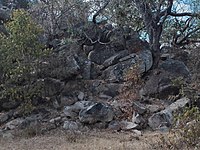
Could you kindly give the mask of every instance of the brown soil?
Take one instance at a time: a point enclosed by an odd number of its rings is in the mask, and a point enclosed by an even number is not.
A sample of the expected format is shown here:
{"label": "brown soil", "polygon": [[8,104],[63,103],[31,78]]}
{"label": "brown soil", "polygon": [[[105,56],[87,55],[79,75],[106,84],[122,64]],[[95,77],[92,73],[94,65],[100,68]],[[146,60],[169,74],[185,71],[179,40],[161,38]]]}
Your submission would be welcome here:
{"label": "brown soil", "polygon": [[80,134],[81,133],[67,133],[63,131],[53,131],[53,132],[43,135],[31,137],[28,138],[24,136],[16,137],[12,139],[11,138],[7,139],[3,138],[5,139],[0,138],[0,150],[80,150],[134,150],[148,150],[153,149],[153,145],[159,140],[159,137],[163,134],[159,133],[146,133],[141,136],[138,136],[130,132],[119,133],[103,132],[96,132]]}

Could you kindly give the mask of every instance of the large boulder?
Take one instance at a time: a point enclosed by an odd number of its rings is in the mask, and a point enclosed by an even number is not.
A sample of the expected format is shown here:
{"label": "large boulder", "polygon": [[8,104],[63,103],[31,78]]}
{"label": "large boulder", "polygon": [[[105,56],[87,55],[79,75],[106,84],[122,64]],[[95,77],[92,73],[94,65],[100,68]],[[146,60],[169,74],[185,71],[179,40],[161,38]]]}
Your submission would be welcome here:
{"label": "large boulder", "polygon": [[78,102],[77,102],[74,104],[70,106],[65,106],[64,111],[65,116],[71,119],[77,119],[80,111],[86,109],[92,105],[94,104],[94,102],[86,101],[80,101]]}
{"label": "large boulder", "polygon": [[97,103],[87,108],[80,111],[79,116],[79,120],[83,123],[93,124],[99,122],[109,122],[113,120],[114,114],[112,107],[108,105],[101,103]]}
{"label": "large boulder", "polygon": [[146,82],[144,86],[140,91],[141,98],[142,97],[147,97],[145,96],[152,97],[157,97],[162,99],[166,99],[167,98],[171,95],[178,95],[182,84],[190,78],[190,72],[186,65],[182,62],[177,60],[168,59],[160,64],[157,70],[156,68],[153,73]]}
{"label": "large boulder", "polygon": [[167,60],[163,62],[159,65],[159,69],[160,68],[174,75],[175,76],[189,77],[190,76],[190,72],[186,65],[185,66],[184,62],[178,60],[168,59]]}
{"label": "large boulder", "polygon": [[148,120],[148,124],[153,130],[157,130],[157,129],[159,130],[163,128],[169,129],[167,128],[171,127],[173,120],[173,113],[178,111],[178,110],[182,109],[190,103],[190,100],[189,99],[184,97],[184,98],[179,99],[175,102],[170,105],[163,110],[159,112],[153,114]]}
{"label": "large boulder", "polygon": [[163,111],[153,114],[148,120],[148,124],[153,130],[162,129],[160,128],[165,127],[167,128],[171,126],[173,118],[172,115],[171,111],[167,110],[163,110]]}
{"label": "large boulder", "polygon": [[119,58],[120,59],[128,55],[129,54],[127,50],[122,50],[124,51],[121,51],[117,53],[111,57],[104,61],[103,65],[102,63],[103,67],[102,69],[104,69],[110,66],[117,64],[119,62]]}
{"label": "large boulder", "polygon": [[103,71],[103,73],[102,78],[112,82],[117,82],[126,81],[125,77],[128,72],[129,71],[135,69],[137,70],[137,74],[142,74],[149,70],[151,67],[153,63],[152,52],[151,54],[150,50],[144,50],[142,51],[137,53],[133,53],[120,59],[118,63],[109,67]]}
{"label": "large boulder", "polygon": [[2,32],[4,34],[8,36],[9,34],[9,33],[3,23],[4,23],[11,19],[11,13],[10,9],[6,8],[8,7],[0,6],[0,34]]}
{"label": "large boulder", "polygon": [[39,73],[37,74],[41,77],[44,78],[49,77],[62,80],[67,80],[71,78],[75,78],[76,76],[80,74],[80,66],[78,60],[76,59],[76,55],[69,51],[69,49],[64,49],[57,54],[57,53],[53,53],[45,62],[43,61],[40,66],[41,68]]}
{"label": "large boulder", "polygon": [[4,6],[0,6],[0,20],[4,22],[8,21],[8,19],[9,21],[11,17],[11,13],[10,9]]}
{"label": "large boulder", "polygon": [[4,98],[2,99],[0,99],[0,112],[4,110],[6,111],[17,108],[20,104],[20,102],[19,101],[11,100]]}
{"label": "large boulder", "polygon": [[155,73],[151,76],[149,78],[146,82],[142,89],[140,91],[140,96],[143,97],[154,97],[164,99],[169,98],[167,97],[171,95],[175,95],[179,94],[180,85],[174,85],[171,78],[170,79],[170,74],[164,71],[162,71],[157,74],[158,73]]}
{"label": "large boulder", "polygon": [[105,60],[111,57],[116,54],[114,50],[115,49],[112,49],[106,46],[107,45],[102,45],[98,44],[98,46],[96,43],[94,50],[90,52],[88,56],[89,60],[92,60],[90,61],[100,65],[104,63]]}

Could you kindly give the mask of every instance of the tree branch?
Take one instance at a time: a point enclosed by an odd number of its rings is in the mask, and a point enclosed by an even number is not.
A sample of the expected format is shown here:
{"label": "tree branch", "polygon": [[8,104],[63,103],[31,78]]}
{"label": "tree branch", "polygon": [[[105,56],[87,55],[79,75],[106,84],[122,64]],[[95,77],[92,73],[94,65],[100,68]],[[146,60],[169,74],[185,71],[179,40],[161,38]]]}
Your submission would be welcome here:
{"label": "tree branch", "polygon": [[185,25],[181,31],[182,33],[186,31],[189,27],[190,25],[191,20],[192,22],[193,17],[191,17],[186,20]]}
{"label": "tree branch", "polygon": [[168,5],[166,9],[161,12],[160,13],[161,18],[163,16],[168,16],[171,12],[173,4],[173,0],[168,0]]}
{"label": "tree branch", "polygon": [[196,17],[200,18],[200,14],[196,13],[188,13],[190,12],[180,13],[170,12],[169,14],[170,16],[179,17],[187,16]]}
{"label": "tree branch", "polygon": [[93,16],[92,22],[95,24],[98,23],[96,21],[96,17],[106,8],[110,1],[111,0],[108,0],[104,5],[104,6],[97,11]]}
{"label": "tree branch", "polygon": [[197,28],[187,33],[187,35],[182,38],[178,43],[177,40],[175,44],[177,45],[181,45],[185,42],[183,41],[187,41],[188,37],[192,34],[198,31],[199,29],[200,31],[200,27],[198,28]]}

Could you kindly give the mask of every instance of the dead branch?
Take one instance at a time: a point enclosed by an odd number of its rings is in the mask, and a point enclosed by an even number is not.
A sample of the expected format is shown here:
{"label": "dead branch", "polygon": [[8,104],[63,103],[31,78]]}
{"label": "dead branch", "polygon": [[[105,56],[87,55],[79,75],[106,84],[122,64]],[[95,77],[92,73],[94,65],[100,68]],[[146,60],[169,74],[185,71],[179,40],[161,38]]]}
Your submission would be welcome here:
{"label": "dead branch", "polygon": [[110,1],[111,0],[108,0],[104,5],[104,6],[97,11],[93,16],[92,22],[95,24],[98,23],[96,21],[96,17],[106,8]]}

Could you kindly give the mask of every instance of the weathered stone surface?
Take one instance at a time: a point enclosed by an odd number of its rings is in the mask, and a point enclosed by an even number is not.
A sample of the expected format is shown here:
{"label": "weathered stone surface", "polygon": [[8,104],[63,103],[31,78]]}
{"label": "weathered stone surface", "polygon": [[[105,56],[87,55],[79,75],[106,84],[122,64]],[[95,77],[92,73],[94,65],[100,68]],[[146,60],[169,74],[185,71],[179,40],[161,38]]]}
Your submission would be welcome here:
{"label": "weathered stone surface", "polygon": [[164,99],[171,95],[178,95],[180,91],[180,86],[175,85],[171,84],[163,86],[161,86],[159,87],[158,92],[158,97],[162,99]]}
{"label": "weathered stone surface", "polygon": [[160,68],[172,74],[177,76],[188,77],[190,76],[190,72],[186,65],[181,61],[177,60],[169,59],[165,61],[159,65],[159,69]]}
{"label": "weathered stone surface", "polygon": [[57,124],[58,123],[62,121],[62,119],[59,115],[59,117],[54,118],[49,121],[51,123]]}
{"label": "weathered stone surface", "polygon": [[175,95],[179,94],[180,85],[176,84],[178,85],[173,84],[173,80],[177,79],[177,76],[175,76],[172,74],[163,70],[155,70],[153,75],[149,77],[149,78],[146,82],[144,86],[140,91],[140,96],[143,97],[147,96],[148,97],[154,97],[164,99],[168,98],[169,95]]}
{"label": "weathered stone surface", "polygon": [[190,103],[190,99],[189,99],[185,97],[177,100],[173,103],[167,107],[166,106],[166,110],[168,110],[174,112],[175,112],[180,109],[185,107],[186,105]]}
{"label": "weathered stone surface", "polygon": [[110,122],[108,126],[108,129],[117,131],[121,130],[121,126],[120,121],[118,121],[114,120]]}
{"label": "weathered stone surface", "polygon": [[90,61],[100,65],[104,63],[104,61],[116,54],[114,50],[109,48],[110,47],[103,46],[105,45],[100,45],[99,47],[95,47],[95,50],[91,51],[88,56],[88,57]]}
{"label": "weathered stone surface", "polygon": [[143,49],[145,50],[140,51],[138,54],[139,57],[141,61],[142,61],[140,66],[139,67],[141,71],[141,73],[146,72],[151,69],[151,68],[153,64],[153,59],[151,51],[147,49]]}
{"label": "weathered stone surface", "polygon": [[102,65],[105,67],[101,69],[103,69],[108,67],[112,65],[114,65],[120,61],[118,60],[126,56],[127,54],[128,56],[128,51],[126,50],[122,51],[121,51],[116,54],[113,56],[104,61],[104,63]]}
{"label": "weathered stone surface", "polygon": [[60,105],[59,103],[60,107],[72,105],[79,100],[76,99],[76,98],[68,96],[61,96],[60,101]]}
{"label": "weathered stone surface", "polygon": [[133,112],[132,121],[133,123],[137,124],[137,128],[136,126],[135,129],[145,129],[147,126],[147,122],[146,118],[142,117],[145,115],[143,114],[146,113],[146,109],[145,108],[145,112],[142,113],[143,115],[141,115],[136,111]]}
{"label": "weathered stone surface", "polygon": [[104,103],[97,103],[93,105],[92,105],[89,107],[80,111],[79,116],[79,120],[83,123],[93,124],[99,122],[109,122],[113,120],[114,114],[113,110],[112,110],[111,106],[103,104]]}
{"label": "weathered stone surface", "polygon": [[63,127],[65,130],[76,131],[78,131],[81,125],[81,124],[74,121],[65,121]]}
{"label": "weathered stone surface", "polygon": [[0,6],[0,20],[2,20],[4,22],[8,21],[9,19],[10,21],[11,15],[11,10],[8,8],[4,6]]}
{"label": "weathered stone surface", "polygon": [[184,97],[185,98],[182,98],[173,103],[167,107],[163,110],[159,112],[152,115],[148,120],[148,124],[153,130],[157,130],[157,129],[161,130],[165,130],[171,126],[172,124],[173,117],[172,113],[178,111],[180,109],[185,107],[190,101],[189,99]]}
{"label": "weathered stone surface", "polygon": [[173,117],[171,111],[167,110],[163,110],[163,111],[153,114],[148,120],[148,125],[154,130],[160,129],[162,127],[169,127],[171,126]]}
{"label": "weathered stone surface", "polygon": [[4,99],[0,100],[0,105],[1,103],[0,109],[0,113],[2,110],[6,110],[6,111],[17,108],[20,104],[19,102],[12,100],[14,101],[5,100],[7,99]]}
{"label": "weathered stone surface", "polygon": [[78,116],[80,111],[87,108],[95,103],[88,101],[78,101],[80,102],[76,102],[74,105],[68,106],[67,105],[64,109],[64,114],[68,117],[72,119],[76,119]]}
{"label": "weathered stone surface", "polygon": [[153,105],[148,105],[146,106],[150,113],[155,113],[160,111],[164,109],[163,106],[152,104]]}
{"label": "weathered stone surface", "polygon": [[140,104],[142,103],[135,101],[137,102],[133,102],[133,108],[136,112],[136,113],[140,114],[144,114],[147,110],[145,106],[146,105]]}
{"label": "weathered stone surface", "polygon": [[16,118],[18,119],[15,119],[11,121],[9,121],[9,122],[5,124],[5,129],[10,130],[17,129],[15,128],[20,128],[25,120],[21,118]]}
{"label": "weathered stone surface", "polygon": [[60,51],[59,54],[52,54],[45,62],[41,62],[41,66],[40,64],[41,69],[39,73],[37,74],[43,78],[47,78],[48,77],[61,80],[67,80],[71,78],[75,78],[79,73],[80,75],[80,69],[81,69],[74,54],[72,53],[70,54],[69,50],[62,50],[64,51]]}
{"label": "weathered stone surface", "polygon": [[1,5],[0,8],[0,33],[2,33],[7,36],[9,36],[9,33],[3,23],[4,23],[10,20],[11,18],[11,10],[6,7]]}
{"label": "weathered stone surface", "polygon": [[138,125],[136,123],[128,121],[121,121],[120,123],[121,125],[121,129],[124,130],[128,130],[135,129]]}
{"label": "weathered stone surface", "polygon": [[85,94],[84,93],[80,91],[78,95],[78,99],[81,101],[83,101],[85,96]]}
{"label": "weathered stone surface", "polygon": [[147,71],[151,68],[153,61],[151,52],[147,50],[144,50],[137,54],[131,54],[120,59],[119,58],[119,62],[115,65],[109,67],[103,71],[103,73],[102,78],[112,82],[116,82],[125,81],[125,76],[128,71],[132,69],[137,68],[138,74],[141,74]]}
{"label": "weathered stone surface", "polygon": [[0,125],[6,122],[9,118],[9,114],[5,113],[7,114],[1,114],[0,112]]}

